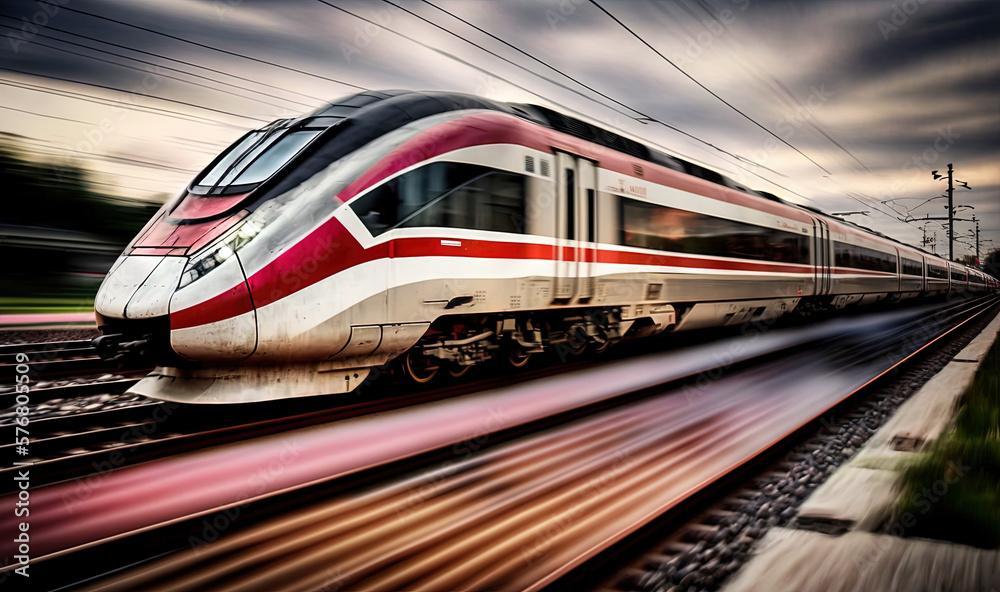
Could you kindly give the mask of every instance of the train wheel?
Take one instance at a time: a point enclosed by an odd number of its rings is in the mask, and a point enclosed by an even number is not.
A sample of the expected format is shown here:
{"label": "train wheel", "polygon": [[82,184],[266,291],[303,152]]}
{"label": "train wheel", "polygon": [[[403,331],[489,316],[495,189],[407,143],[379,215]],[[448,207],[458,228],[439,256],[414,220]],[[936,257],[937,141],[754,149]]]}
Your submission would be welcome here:
{"label": "train wheel", "polygon": [[432,359],[424,355],[417,347],[411,349],[406,353],[403,366],[409,378],[418,384],[425,384],[434,379],[440,368]]}
{"label": "train wheel", "polygon": [[571,354],[575,356],[579,356],[586,352],[589,346],[589,342],[581,330],[579,333],[571,334],[567,344]]}
{"label": "train wheel", "polygon": [[449,375],[454,378],[459,378],[467,374],[472,367],[472,365],[460,365],[454,364],[449,367],[448,370]]}
{"label": "train wheel", "polygon": [[595,342],[593,350],[596,354],[602,354],[608,350],[611,347],[612,343],[610,340],[606,340],[602,343],[598,344]]}
{"label": "train wheel", "polygon": [[515,344],[507,347],[507,354],[505,358],[508,364],[515,369],[521,369],[528,365],[531,359],[532,354],[519,345]]}

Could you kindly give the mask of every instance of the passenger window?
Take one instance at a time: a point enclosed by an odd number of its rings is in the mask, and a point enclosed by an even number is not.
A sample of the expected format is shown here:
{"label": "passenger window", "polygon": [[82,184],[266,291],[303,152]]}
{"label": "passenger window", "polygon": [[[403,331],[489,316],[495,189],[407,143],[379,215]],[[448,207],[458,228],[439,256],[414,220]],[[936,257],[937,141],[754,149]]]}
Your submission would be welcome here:
{"label": "passenger window", "polygon": [[664,251],[806,264],[810,263],[809,236],[663,206],[621,197],[622,244]]}
{"label": "passenger window", "polygon": [[412,227],[440,227],[465,228],[524,234],[525,190],[525,177],[477,165],[440,162],[415,169],[388,181],[351,203],[352,208],[373,235],[377,236],[393,228]]}

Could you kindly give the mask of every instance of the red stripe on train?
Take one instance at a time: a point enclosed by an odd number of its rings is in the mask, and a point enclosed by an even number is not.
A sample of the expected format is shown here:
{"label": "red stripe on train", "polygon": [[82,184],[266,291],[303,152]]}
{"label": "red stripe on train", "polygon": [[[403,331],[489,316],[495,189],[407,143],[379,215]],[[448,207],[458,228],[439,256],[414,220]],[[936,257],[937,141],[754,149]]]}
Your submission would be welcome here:
{"label": "red stripe on train", "polygon": [[[556,255],[561,248],[564,260],[572,260],[576,248],[530,243],[463,239],[459,240],[423,237],[403,238],[364,249],[337,220],[332,219],[248,279],[256,308],[273,303],[313,284],[361,263],[391,257],[399,258],[436,257],[462,257],[500,259],[523,259],[556,261]],[[683,267],[693,269],[731,270],[764,273],[813,273],[812,266],[766,262],[714,260],[680,256],[595,249],[596,262],[618,264]],[[251,311],[242,284],[225,293],[171,315],[171,329],[180,329],[216,322]]]}

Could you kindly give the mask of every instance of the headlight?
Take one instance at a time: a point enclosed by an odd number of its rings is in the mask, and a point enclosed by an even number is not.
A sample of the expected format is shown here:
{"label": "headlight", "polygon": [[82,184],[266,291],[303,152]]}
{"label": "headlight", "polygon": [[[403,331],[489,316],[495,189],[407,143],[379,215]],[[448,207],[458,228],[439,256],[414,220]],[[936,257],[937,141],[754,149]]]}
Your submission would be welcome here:
{"label": "headlight", "polygon": [[267,215],[264,210],[259,210],[241,223],[224,238],[191,259],[181,277],[178,288],[182,288],[197,280],[216,267],[230,258],[259,234],[266,222]]}

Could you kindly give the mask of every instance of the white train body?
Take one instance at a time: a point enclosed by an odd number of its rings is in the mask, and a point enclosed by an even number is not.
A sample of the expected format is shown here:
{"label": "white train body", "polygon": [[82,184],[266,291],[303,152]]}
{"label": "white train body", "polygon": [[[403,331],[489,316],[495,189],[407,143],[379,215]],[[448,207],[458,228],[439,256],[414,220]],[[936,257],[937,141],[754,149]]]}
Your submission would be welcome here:
{"label": "white train body", "polygon": [[374,368],[398,357],[418,381],[444,366],[457,373],[502,351],[519,360],[550,348],[604,347],[624,337],[752,322],[804,308],[838,308],[883,300],[996,290],[994,278],[841,222],[747,189],[711,171],[652,150],[636,142],[539,107],[493,103],[460,95],[368,92],[292,121],[279,121],[238,141],[149,223],[111,270],[94,304],[107,349],[115,351],[140,342],[161,359],[161,366],[131,390],[156,398],[188,402],[242,402],[354,390]]}

